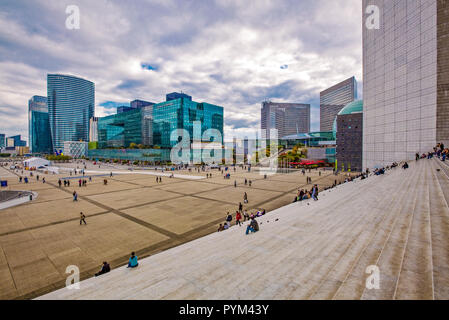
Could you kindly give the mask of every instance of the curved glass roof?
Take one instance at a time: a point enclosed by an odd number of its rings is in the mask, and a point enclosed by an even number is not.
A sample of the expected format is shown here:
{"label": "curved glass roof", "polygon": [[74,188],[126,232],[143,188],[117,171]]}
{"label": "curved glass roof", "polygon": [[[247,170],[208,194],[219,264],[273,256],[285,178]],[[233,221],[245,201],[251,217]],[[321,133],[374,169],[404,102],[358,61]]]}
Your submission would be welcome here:
{"label": "curved glass roof", "polygon": [[354,101],[346,105],[338,114],[339,115],[345,115],[354,113],[358,113],[363,112],[363,100],[356,100],[358,101]]}

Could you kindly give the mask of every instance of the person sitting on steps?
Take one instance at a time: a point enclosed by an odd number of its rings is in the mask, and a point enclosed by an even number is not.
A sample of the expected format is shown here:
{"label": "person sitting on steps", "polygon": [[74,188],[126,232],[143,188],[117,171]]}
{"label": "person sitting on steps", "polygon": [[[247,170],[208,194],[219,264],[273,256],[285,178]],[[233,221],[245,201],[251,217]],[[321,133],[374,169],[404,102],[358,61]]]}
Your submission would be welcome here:
{"label": "person sitting on steps", "polygon": [[95,276],[98,276],[102,274],[110,272],[111,268],[110,270],[110,266],[106,261],[102,263],[104,264],[103,265],[101,269],[98,273],[95,274]]}
{"label": "person sitting on steps", "polygon": [[253,217],[251,217],[251,221],[250,223],[247,227],[246,231],[246,235],[250,234],[248,233],[250,232],[254,233],[258,231],[259,231],[259,226],[256,219]]}
{"label": "person sitting on steps", "polygon": [[135,252],[132,252],[131,255],[130,259],[129,257],[129,262],[127,268],[134,268],[138,266],[138,260],[136,254],[135,256]]}

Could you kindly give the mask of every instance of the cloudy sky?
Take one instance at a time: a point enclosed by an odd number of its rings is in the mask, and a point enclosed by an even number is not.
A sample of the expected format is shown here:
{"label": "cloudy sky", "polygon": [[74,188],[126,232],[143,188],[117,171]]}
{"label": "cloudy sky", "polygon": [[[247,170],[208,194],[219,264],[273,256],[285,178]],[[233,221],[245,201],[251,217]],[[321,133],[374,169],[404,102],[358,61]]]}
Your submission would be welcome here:
{"label": "cloudy sky", "polygon": [[[28,135],[27,122],[28,99],[34,95],[46,95],[46,73],[59,73],[75,75],[93,81],[96,86],[96,116],[102,116],[113,113],[115,104],[124,104],[136,98],[157,102],[164,101],[166,92],[182,91],[191,95],[195,101],[203,101],[223,106],[225,111],[225,140],[233,135],[242,136],[260,127],[260,103],[266,99],[274,101],[312,103],[312,130],[319,130],[319,92],[334,84],[354,75],[362,86],[362,49],[361,45],[362,5],[360,0],[112,0],[0,0],[0,133]],[[70,5],[78,5],[80,12],[80,30],[66,29],[66,8]]]}

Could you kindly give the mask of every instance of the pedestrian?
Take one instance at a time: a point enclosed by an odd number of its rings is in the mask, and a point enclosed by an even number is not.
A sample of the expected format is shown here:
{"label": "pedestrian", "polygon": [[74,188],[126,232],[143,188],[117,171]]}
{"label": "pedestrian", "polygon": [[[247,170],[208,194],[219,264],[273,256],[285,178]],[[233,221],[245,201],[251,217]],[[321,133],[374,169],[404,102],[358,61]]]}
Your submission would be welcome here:
{"label": "pedestrian", "polygon": [[221,224],[220,223],[218,230],[218,232],[220,232],[224,230],[224,226]]}
{"label": "pedestrian", "polygon": [[251,179],[250,181],[249,179],[249,187],[251,187],[252,183]]}
{"label": "pedestrian", "polygon": [[239,211],[241,212],[243,208],[243,206],[241,202],[239,204]]}
{"label": "pedestrian", "polygon": [[58,181],[59,188],[61,188],[62,183],[60,179]]}
{"label": "pedestrian", "polygon": [[237,187],[237,183],[235,179],[234,183],[234,187]]}
{"label": "pedestrian", "polygon": [[73,194],[73,201],[78,201],[77,198],[78,197],[76,191],[74,191]]}
{"label": "pedestrian", "polygon": [[242,226],[241,225],[241,221],[240,221],[242,218],[241,214],[238,210],[236,213],[236,219],[235,217],[236,221],[236,225]]}
{"label": "pedestrian", "polygon": [[86,226],[87,224],[85,220],[85,216],[82,211],[81,213],[80,211],[80,224],[81,226],[83,221]]}
{"label": "pedestrian", "polygon": [[244,192],[244,196],[243,197],[245,205],[246,204],[248,203],[248,197],[246,192]]}

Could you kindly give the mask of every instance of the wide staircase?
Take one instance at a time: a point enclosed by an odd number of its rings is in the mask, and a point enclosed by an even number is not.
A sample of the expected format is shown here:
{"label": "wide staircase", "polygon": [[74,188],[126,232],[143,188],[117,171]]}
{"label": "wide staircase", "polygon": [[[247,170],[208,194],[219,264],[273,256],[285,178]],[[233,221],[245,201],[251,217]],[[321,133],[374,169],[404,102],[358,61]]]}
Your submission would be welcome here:
{"label": "wide staircase", "polygon": [[[410,169],[395,168],[382,175],[346,183],[321,193],[318,201],[297,202],[273,211],[258,219],[261,231],[245,236],[246,227],[233,227],[226,231],[209,235],[142,260],[136,269],[118,268],[107,274],[80,282],[80,290],[61,289],[38,299],[449,299],[449,293],[449,187],[449,165],[436,159],[430,160],[425,159],[410,163]],[[379,288],[371,288],[365,284],[371,275],[367,271],[368,266],[377,266],[379,271]]]}

